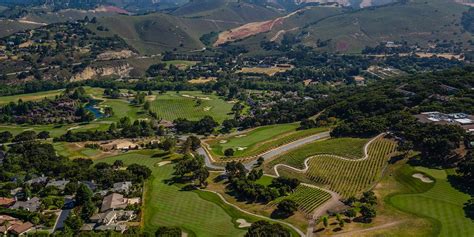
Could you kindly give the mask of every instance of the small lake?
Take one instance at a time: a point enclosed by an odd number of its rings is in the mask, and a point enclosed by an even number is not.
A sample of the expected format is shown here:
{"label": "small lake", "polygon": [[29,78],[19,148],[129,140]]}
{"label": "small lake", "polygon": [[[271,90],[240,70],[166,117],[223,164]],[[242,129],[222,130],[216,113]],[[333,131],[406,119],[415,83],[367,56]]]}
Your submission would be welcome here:
{"label": "small lake", "polygon": [[98,107],[95,107],[102,101],[98,100],[92,100],[92,101],[86,104],[85,108],[94,114],[96,119],[98,119],[104,117],[103,113],[102,113]]}

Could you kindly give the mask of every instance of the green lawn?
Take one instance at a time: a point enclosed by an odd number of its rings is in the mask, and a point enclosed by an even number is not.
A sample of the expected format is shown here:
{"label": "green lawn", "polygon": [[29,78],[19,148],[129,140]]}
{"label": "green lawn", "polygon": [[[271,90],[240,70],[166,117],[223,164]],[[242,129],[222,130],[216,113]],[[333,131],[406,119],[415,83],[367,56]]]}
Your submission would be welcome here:
{"label": "green lawn", "polygon": [[267,186],[271,184],[274,178],[270,176],[264,175],[259,179],[254,182],[257,184],[258,184],[262,185]]}
{"label": "green lawn", "polygon": [[[163,160],[167,160],[168,156],[152,158],[158,154],[163,154],[162,151],[141,150],[128,153],[95,161],[100,162],[112,163],[116,160],[122,160],[126,166],[133,163],[145,165],[151,168],[153,172],[152,177],[148,180],[146,185],[144,215],[144,227],[147,232],[154,233],[159,226],[178,226],[191,236],[242,236],[246,233],[246,229],[238,228],[237,219],[244,219],[250,222],[258,221],[259,218],[245,214],[234,208],[224,203],[216,194],[203,191],[181,191],[177,185],[167,184],[166,181],[172,177],[173,169],[173,165],[158,166],[157,164]],[[293,231],[291,236],[298,236]]]}
{"label": "green lawn", "polygon": [[[453,236],[460,237],[470,237],[474,236],[474,222],[466,217],[463,210],[463,204],[471,197],[455,189],[451,186],[447,179],[447,172],[444,170],[438,170],[419,167],[415,167],[416,172],[423,173],[435,179],[435,185],[426,185],[417,179],[413,178],[414,181],[409,181],[416,183],[414,190],[424,191],[424,192],[413,194],[402,194],[391,197],[389,201],[394,206],[404,211],[423,217],[429,218],[433,223],[436,228],[437,235],[443,237],[449,237]],[[407,184],[406,180],[408,176],[405,176],[401,181]]]}
{"label": "green lawn", "polygon": [[24,101],[28,101],[41,100],[41,99],[54,97],[57,95],[61,94],[63,90],[51,90],[53,91],[48,91],[33,93],[25,94],[10,96],[6,96],[0,97],[0,105],[3,105],[11,102],[15,102],[16,103],[20,98]]}
{"label": "green lawn", "polygon": [[152,110],[158,114],[158,117],[161,117],[166,120],[172,121],[178,118],[185,118],[189,120],[198,120],[207,115],[211,116],[220,123],[224,120],[231,117],[230,113],[233,105],[223,100],[216,95],[212,94],[203,94],[202,92],[194,91],[183,91],[178,94],[174,92],[168,92],[162,95],[157,95],[157,98],[152,103]]}
{"label": "green lawn", "polygon": [[299,123],[292,123],[290,124],[280,124],[264,126],[251,130],[249,132],[231,136],[223,137],[213,140],[208,141],[211,153],[216,157],[220,157],[224,156],[224,151],[229,148],[234,149],[234,158],[237,157],[254,156],[276,147],[283,145],[307,136],[328,130],[326,127],[303,130],[297,130]]}
{"label": "green lawn", "polygon": [[296,168],[303,168],[304,164],[303,163],[306,158],[319,154],[332,154],[341,156],[349,158],[358,158],[363,156],[363,149],[364,145],[368,142],[368,139],[354,138],[331,138],[333,139],[315,141],[315,142],[305,145],[297,149],[288,152],[273,160],[266,165],[266,170],[271,169],[274,165],[279,164],[286,164],[292,166]]}

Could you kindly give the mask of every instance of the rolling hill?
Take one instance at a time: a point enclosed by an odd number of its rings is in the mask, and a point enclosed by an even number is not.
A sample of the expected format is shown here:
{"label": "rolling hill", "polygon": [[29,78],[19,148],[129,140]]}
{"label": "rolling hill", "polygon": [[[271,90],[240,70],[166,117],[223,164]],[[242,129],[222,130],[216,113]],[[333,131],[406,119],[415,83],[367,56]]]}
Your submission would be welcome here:
{"label": "rolling hill", "polygon": [[177,9],[170,14],[162,13],[157,13],[135,16],[128,16],[124,15],[101,18],[98,22],[109,30],[108,32],[96,32],[99,34],[116,34],[124,39],[137,50],[143,54],[154,54],[174,50],[172,51],[186,52],[200,50],[206,47],[199,39],[204,35],[213,32],[219,32],[240,26],[249,22],[267,20],[275,18],[281,15],[279,12],[254,5],[246,3],[239,3],[235,1],[225,1],[207,0],[199,3],[191,2]]}
{"label": "rolling hill", "polygon": [[[389,5],[335,13],[331,16],[327,12],[316,14],[305,21],[296,19],[301,15],[296,15],[283,22],[278,29],[248,38],[236,44],[247,46],[253,49],[262,41],[268,41],[281,39],[281,34],[291,32],[302,44],[318,48],[317,41],[326,41],[330,43],[318,49],[324,51],[351,53],[358,53],[367,46],[374,46],[381,42],[392,41],[406,41],[410,43],[425,46],[434,41],[452,41],[456,43],[462,43],[465,48],[473,47],[467,42],[472,38],[472,34],[463,30],[461,24],[461,19],[463,12],[467,11],[469,7],[454,2],[450,0],[435,0],[429,1],[413,0],[406,3],[398,3]],[[275,37],[275,30],[282,32],[279,37]],[[326,18],[320,15],[326,13]]]}

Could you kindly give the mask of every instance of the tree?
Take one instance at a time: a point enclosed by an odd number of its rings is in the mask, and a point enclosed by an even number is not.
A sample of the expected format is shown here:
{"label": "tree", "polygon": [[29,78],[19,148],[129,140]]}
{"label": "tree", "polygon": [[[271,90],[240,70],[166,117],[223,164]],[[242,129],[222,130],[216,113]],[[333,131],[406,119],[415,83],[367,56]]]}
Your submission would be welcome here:
{"label": "tree", "polygon": [[75,199],[76,205],[80,206],[84,204],[92,199],[93,195],[92,191],[85,185],[84,184],[80,184],[76,192]]}
{"label": "tree", "polygon": [[14,137],[13,142],[27,142],[35,140],[37,136],[36,137],[36,132],[32,131],[25,131],[15,136],[15,139]]}
{"label": "tree", "polygon": [[11,141],[11,140],[13,137],[12,133],[8,131],[3,131],[5,132],[0,132],[0,143],[6,143],[10,141]]}
{"label": "tree", "polygon": [[71,211],[64,223],[66,228],[67,228],[74,231],[74,232],[79,231],[82,226],[83,226],[83,222],[81,218],[72,211]]}
{"label": "tree", "polygon": [[114,115],[114,112],[112,107],[105,107],[104,112],[104,116],[106,117],[110,117]]}
{"label": "tree", "polygon": [[175,139],[171,137],[167,137],[164,141],[159,144],[159,147],[164,150],[166,151],[170,151],[174,148],[176,144],[176,140]]}
{"label": "tree", "polygon": [[471,198],[469,201],[464,204],[464,210],[466,214],[467,218],[468,216],[469,218],[474,220],[474,198]]}
{"label": "tree", "polygon": [[149,110],[151,106],[151,105],[149,101],[146,101],[143,106],[144,110]]}
{"label": "tree", "polygon": [[200,186],[207,186],[207,182],[206,181],[209,176],[209,172],[207,168],[205,167],[201,167],[201,168],[194,172],[195,180],[196,178],[199,182]]}
{"label": "tree", "polygon": [[323,224],[325,228],[327,228],[329,224],[329,221],[327,216],[323,216],[322,219]]}
{"label": "tree", "polygon": [[89,221],[90,217],[93,215],[96,209],[96,207],[92,201],[93,200],[88,200],[82,205],[81,212],[81,219],[85,221]]}
{"label": "tree", "polygon": [[124,162],[121,160],[115,160],[113,164],[113,167],[118,168],[123,167],[124,166]]}
{"label": "tree", "polygon": [[226,173],[229,178],[230,179],[234,177],[245,177],[247,171],[245,167],[242,163],[234,161],[226,163],[225,170]]}
{"label": "tree", "polygon": [[374,206],[365,204],[361,206],[360,212],[362,215],[363,219],[367,222],[371,222],[374,217],[376,217],[376,211]]}
{"label": "tree", "polygon": [[404,153],[402,154],[406,157],[409,151],[413,149],[414,147],[413,142],[411,141],[406,140],[406,141],[401,142],[397,148],[398,151]]}
{"label": "tree", "polygon": [[296,202],[290,199],[286,199],[282,201],[277,205],[277,212],[286,217],[292,216],[297,209],[298,206]]}
{"label": "tree", "polygon": [[261,220],[253,223],[252,224],[245,235],[245,237],[287,237],[291,236],[290,232],[281,225],[277,223],[275,224],[270,224],[269,222]]}
{"label": "tree", "polygon": [[348,209],[345,213],[345,215],[351,219],[355,217],[356,217],[357,213],[355,209],[353,208]]}
{"label": "tree", "polygon": [[234,150],[232,148],[228,148],[224,151],[224,154],[226,157],[230,157],[234,155]]}
{"label": "tree", "polygon": [[159,227],[155,233],[155,236],[158,237],[181,237],[182,235],[180,228],[176,227],[167,227],[161,226],[163,227]]}
{"label": "tree", "polygon": [[37,138],[40,139],[46,140],[47,139],[50,137],[50,133],[47,131],[40,131],[42,132],[38,133]]}

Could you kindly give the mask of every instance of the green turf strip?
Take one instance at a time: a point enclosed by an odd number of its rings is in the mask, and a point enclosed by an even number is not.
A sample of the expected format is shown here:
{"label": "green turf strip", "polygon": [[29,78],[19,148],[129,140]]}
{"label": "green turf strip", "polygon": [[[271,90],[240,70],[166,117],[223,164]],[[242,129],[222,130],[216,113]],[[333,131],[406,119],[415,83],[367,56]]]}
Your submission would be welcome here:
{"label": "green turf strip", "polygon": [[[390,198],[390,202],[396,207],[402,210],[424,217],[429,217],[437,228],[438,236],[447,237],[455,236],[460,237],[470,237],[474,236],[474,222],[466,217],[463,210],[463,204],[471,197],[453,188],[448,181],[446,171],[442,170],[437,170],[418,167],[415,169],[436,179],[433,187],[425,192],[414,194],[406,194],[396,195]],[[417,182],[421,182],[417,178]]]}

